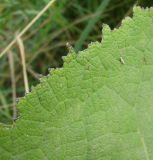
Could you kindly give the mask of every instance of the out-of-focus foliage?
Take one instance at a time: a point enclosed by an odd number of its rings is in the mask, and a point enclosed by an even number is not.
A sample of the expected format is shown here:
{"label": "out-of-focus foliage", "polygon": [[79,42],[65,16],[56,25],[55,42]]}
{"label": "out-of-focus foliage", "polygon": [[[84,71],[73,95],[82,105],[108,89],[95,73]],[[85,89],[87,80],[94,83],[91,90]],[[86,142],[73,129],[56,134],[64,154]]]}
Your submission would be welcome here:
{"label": "out-of-focus foliage", "polygon": [[139,0],[138,3],[140,5],[144,7],[149,7],[153,6],[153,1],[151,0]]}

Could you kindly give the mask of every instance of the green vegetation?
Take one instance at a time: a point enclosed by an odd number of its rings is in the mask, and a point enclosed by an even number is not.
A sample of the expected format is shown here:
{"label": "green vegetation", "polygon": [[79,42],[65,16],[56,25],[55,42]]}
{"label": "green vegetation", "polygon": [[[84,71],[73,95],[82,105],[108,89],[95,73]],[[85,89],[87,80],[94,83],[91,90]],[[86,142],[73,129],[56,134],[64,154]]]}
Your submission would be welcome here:
{"label": "green vegetation", "polygon": [[41,160],[45,159],[52,160],[107,160],[146,160],[153,159],[153,126],[153,68],[153,23],[152,19],[153,15],[153,8],[146,10],[135,7],[133,18],[126,18],[123,22],[120,28],[112,32],[108,26],[103,27],[103,38],[102,42],[96,42],[91,44],[86,50],[82,51],[77,54],[72,50],[68,56],[64,58],[64,67],[50,72],[48,76],[41,79],[41,83],[34,88],[30,93],[20,100],[18,107],[20,110],[20,118],[12,125],[0,126],[0,156],[2,160],[8,160],[12,159],[19,160]]}
{"label": "green vegetation", "polygon": [[[102,24],[105,23],[109,25],[112,29],[115,27],[119,27],[121,21],[124,17],[132,15],[132,8],[134,4],[137,4],[135,0],[92,0],[70,0],[60,0],[55,3],[32,27],[22,38],[24,42],[25,51],[26,55],[26,62],[30,87],[37,84],[39,79],[44,75],[48,74],[48,68],[53,68],[62,67],[63,61],[61,57],[66,55],[68,51],[67,50],[66,43],[68,42],[75,47],[76,51],[81,50],[86,48],[90,42],[99,41],[101,40],[101,34]],[[0,7],[0,50],[2,51],[15,36],[23,29],[30,21],[50,0],[43,0],[39,1],[29,0],[28,1],[22,0],[2,0]],[[12,93],[10,73],[10,66],[7,54],[4,57],[0,59],[0,121],[5,123],[11,118],[12,114],[11,107],[12,109]],[[18,46],[16,44],[12,50],[15,63],[15,74],[17,98],[24,96],[24,87],[21,63]],[[144,6],[147,6],[146,2]],[[142,0],[140,3],[143,4]]]}

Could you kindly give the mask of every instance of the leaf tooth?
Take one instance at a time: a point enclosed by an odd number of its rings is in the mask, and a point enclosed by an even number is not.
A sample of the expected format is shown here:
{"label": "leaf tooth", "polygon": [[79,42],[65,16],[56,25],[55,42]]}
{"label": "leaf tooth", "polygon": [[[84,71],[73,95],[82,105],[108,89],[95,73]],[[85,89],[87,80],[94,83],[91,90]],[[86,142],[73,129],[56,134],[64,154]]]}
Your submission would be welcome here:
{"label": "leaf tooth", "polygon": [[52,69],[53,68],[48,68],[49,73]]}
{"label": "leaf tooth", "polygon": [[102,40],[110,36],[112,30],[111,29],[107,24],[103,24],[102,27],[103,28],[102,31]]}
{"label": "leaf tooth", "polygon": [[49,73],[46,77],[50,76],[53,72],[55,69],[56,68],[48,68]]}
{"label": "leaf tooth", "polygon": [[65,60],[66,56],[63,56],[61,57],[63,61]]}

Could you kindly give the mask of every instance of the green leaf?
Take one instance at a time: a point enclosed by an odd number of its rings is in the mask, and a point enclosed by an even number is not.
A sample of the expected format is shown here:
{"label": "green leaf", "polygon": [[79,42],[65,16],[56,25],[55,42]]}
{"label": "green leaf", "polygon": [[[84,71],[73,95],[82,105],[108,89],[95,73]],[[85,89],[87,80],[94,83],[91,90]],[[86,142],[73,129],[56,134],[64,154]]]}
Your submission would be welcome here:
{"label": "green leaf", "polygon": [[52,71],[48,77],[42,79],[41,83],[33,89],[33,91],[21,100],[18,105],[20,116],[16,123],[11,126],[0,126],[0,160],[80,160],[149,160],[153,159],[153,9],[148,9],[144,10],[136,7],[133,19],[126,18],[119,29],[111,31],[108,26],[104,26],[103,43],[92,43],[87,50],[81,52],[77,56],[73,53],[68,55],[65,60],[64,68]]}

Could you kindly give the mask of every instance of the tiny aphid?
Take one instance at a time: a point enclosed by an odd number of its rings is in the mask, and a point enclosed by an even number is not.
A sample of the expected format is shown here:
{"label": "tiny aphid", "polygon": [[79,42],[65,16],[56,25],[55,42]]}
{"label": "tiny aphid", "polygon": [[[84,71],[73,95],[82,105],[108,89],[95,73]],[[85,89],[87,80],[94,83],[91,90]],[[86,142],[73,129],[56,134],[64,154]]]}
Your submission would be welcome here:
{"label": "tiny aphid", "polygon": [[125,62],[123,58],[121,56],[120,58],[120,62],[123,64],[125,64]]}

